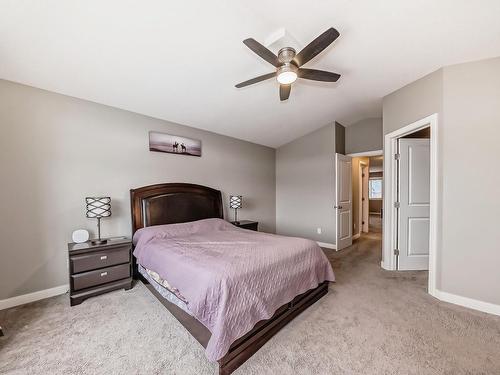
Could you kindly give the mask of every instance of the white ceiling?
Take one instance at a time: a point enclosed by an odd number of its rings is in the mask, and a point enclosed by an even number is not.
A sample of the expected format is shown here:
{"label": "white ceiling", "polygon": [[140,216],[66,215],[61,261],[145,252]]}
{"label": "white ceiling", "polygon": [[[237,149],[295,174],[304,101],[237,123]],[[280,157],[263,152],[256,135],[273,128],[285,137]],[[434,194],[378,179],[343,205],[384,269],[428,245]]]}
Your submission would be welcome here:
{"label": "white ceiling", "polygon": [[[309,2],[294,0],[211,1],[53,0],[0,0],[0,78],[10,80],[274,147],[279,146],[335,120],[347,125],[363,118],[381,116],[381,97],[442,66],[500,55],[500,0],[423,0],[419,1],[385,0],[318,0]],[[305,66],[338,72],[343,77],[335,84],[297,80],[288,101],[279,102],[277,81],[270,80],[242,89],[234,88],[235,83],[272,71],[272,67],[243,45],[242,40],[251,37],[263,42],[282,27],[303,47],[331,25],[339,30],[341,38]]]}

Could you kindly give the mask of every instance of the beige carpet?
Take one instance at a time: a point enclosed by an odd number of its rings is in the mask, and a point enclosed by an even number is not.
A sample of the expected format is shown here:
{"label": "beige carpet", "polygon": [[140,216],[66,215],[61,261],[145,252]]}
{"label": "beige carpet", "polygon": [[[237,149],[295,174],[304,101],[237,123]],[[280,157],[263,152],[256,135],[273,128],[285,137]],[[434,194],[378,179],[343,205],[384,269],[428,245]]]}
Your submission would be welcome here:
{"label": "beige carpet", "polygon": [[[327,249],[339,282],[330,286],[330,293],[288,325],[234,374],[417,374],[500,374],[500,318],[437,301],[426,293],[426,272],[388,272],[380,269],[380,234],[372,234],[364,237],[350,248],[337,253]],[[150,293],[141,283],[129,291],[117,291],[90,300],[70,309],[67,296],[61,296],[0,312],[0,318],[7,336],[0,338],[0,374],[215,374],[216,366],[207,362],[201,347]]]}
{"label": "beige carpet", "polygon": [[370,214],[369,217],[369,231],[371,234],[382,233],[382,219],[380,215]]}

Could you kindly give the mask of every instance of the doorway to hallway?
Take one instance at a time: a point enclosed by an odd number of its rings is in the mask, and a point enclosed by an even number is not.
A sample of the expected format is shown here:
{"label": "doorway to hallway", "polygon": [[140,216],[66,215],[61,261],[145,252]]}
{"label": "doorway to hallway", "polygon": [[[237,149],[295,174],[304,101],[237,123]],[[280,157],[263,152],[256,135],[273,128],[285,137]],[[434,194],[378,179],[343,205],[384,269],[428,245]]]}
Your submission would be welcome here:
{"label": "doorway to hallway", "polygon": [[382,151],[373,151],[360,155],[352,154],[352,180],[351,184],[352,188],[352,228],[353,240],[357,240],[363,235],[370,233],[381,233],[382,229],[383,205],[383,158]]}
{"label": "doorway to hallway", "polygon": [[385,187],[384,194],[384,215],[382,267],[387,270],[428,270],[428,292],[434,296],[436,284],[437,219],[438,196],[437,192],[438,184],[438,115],[434,114],[385,135],[384,146],[384,155],[386,162],[384,166]]}

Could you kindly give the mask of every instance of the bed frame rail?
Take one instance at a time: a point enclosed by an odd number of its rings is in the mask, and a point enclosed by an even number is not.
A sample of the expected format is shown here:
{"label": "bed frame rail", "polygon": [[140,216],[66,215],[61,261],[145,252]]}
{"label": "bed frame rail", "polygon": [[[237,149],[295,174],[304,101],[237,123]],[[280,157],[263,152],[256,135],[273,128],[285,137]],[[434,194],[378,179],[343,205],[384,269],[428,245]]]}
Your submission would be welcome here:
{"label": "bed frame rail", "polygon": [[219,375],[229,375],[240,366],[256,352],[279,331],[298,315],[321,298],[328,293],[328,282],[324,282],[317,287],[301,295],[297,296],[294,300],[279,308],[274,315],[270,319],[260,322],[246,335],[236,341],[231,347],[228,353],[219,362]]}

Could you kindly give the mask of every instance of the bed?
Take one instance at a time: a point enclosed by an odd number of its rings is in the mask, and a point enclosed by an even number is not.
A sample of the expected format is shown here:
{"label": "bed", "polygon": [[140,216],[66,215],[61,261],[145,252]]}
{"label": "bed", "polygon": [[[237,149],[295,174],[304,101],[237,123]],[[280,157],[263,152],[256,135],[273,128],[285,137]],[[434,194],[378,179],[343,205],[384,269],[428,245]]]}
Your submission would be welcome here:
{"label": "bed", "polygon": [[[220,374],[230,374],[249,358],[286,324],[328,292],[328,281],[333,281],[334,277],[329,264],[325,265],[319,254],[317,245],[308,240],[288,238],[241,229],[223,221],[222,197],[220,191],[200,185],[176,183],[167,183],[147,186],[131,190],[132,231],[134,236],[133,270],[135,279],[140,279],[157,298],[206,350],[207,358],[218,361]],[[300,282],[285,272],[280,276],[278,271],[288,262],[288,271],[297,259],[301,259],[300,264],[313,264],[314,272],[305,273],[298,267],[297,275],[302,271]],[[257,291],[262,294],[255,297],[256,302],[242,308],[242,303],[255,295]],[[262,269],[262,262],[268,269],[257,278],[254,274]],[[264,284],[257,289],[252,280],[259,280]],[[299,251],[301,246],[309,246],[308,250]],[[220,285],[224,285],[219,296],[217,292]],[[191,273],[191,277],[183,277],[184,273]]]}

